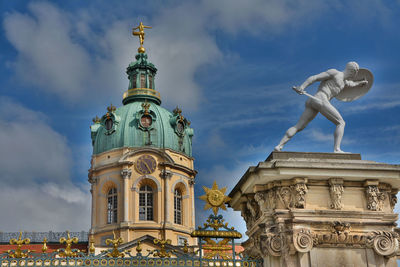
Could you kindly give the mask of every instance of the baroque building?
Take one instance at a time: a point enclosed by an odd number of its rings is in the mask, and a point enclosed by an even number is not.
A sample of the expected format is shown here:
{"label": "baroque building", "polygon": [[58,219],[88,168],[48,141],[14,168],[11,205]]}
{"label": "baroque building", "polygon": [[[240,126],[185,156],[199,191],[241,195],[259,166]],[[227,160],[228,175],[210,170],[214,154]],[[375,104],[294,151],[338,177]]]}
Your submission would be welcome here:
{"label": "baroque building", "polygon": [[196,174],[193,164],[192,151],[192,143],[193,129],[178,107],[171,112],[161,106],[161,97],[155,86],[156,67],[150,62],[143,46],[144,29],[141,23],[142,28],[133,35],[139,35],[141,44],[135,61],[129,64],[127,71],[129,82],[128,90],[124,93],[121,107],[109,106],[101,118],[96,117],[91,126],[91,136],[93,148],[93,153],[88,177],[91,184],[92,202],[91,227],[89,234],[94,237],[95,246],[104,246],[106,239],[113,237],[113,231],[126,242],[145,236],[162,239],[170,239],[173,245],[183,245],[186,239],[189,245],[194,245],[195,239],[190,237],[190,233],[194,230],[195,225],[194,204],[194,181]]}

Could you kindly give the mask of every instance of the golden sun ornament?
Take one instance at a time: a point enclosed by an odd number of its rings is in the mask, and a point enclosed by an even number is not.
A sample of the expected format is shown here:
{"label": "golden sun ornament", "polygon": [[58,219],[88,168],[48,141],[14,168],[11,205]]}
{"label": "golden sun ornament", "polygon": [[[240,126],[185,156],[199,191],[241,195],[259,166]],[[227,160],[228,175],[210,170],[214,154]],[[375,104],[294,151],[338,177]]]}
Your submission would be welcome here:
{"label": "golden sun ornament", "polygon": [[205,210],[211,208],[213,211],[215,215],[217,215],[219,208],[226,210],[226,202],[228,202],[231,198],[225,195],[226,190],[227,188],[226,187],[219,189],[217,183],[216,185],[216,181],[214,181],[212,188],[208,188],[204,186],[203,187],[204,190],[206,194],[202,196],[198,197],[201,199],[205,201],[206,203],[204,207]]}

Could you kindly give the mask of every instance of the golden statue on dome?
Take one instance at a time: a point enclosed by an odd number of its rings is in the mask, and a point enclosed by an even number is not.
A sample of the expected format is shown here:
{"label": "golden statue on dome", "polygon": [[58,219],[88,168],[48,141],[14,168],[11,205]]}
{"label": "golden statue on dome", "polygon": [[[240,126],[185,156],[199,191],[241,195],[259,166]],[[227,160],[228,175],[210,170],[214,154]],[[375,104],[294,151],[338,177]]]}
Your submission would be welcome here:
{"label": "golden statue on dome", "polygon": [[[132,34],[135,36],[139,36],[140,44],[140,48],[139,46],[138,51],[139,53],[143,53],[145,52],[145,48],[143,46],[144,38],[145,34],[144,29],[146,28],[150,29],[153,27],[143,25],[143,24],[144,23],[140,22],[139,26],[132,29]],[[140,31],[134,31],[138,29]]]}

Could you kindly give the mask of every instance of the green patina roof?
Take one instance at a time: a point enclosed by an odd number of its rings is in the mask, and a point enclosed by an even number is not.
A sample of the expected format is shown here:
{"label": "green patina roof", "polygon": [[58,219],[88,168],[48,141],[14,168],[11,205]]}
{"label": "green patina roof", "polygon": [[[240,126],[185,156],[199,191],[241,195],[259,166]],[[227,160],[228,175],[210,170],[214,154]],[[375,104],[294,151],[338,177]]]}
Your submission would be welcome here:
{"label": "green patina roof", "polygon": [[[168,148],[192,157],[192,143],[193,129],[189,127],[190,122],[181,115],[181,111],[177,107],[172,113],[160,106],[161,102],[160,96],[154,87],[154,77],[157,70],[154,65],[147,61],[147,55],[143,53],[136,56],[137,61],[130,64],[127,69],[129,84],[128,91],[124,94],[123,103],[124,105],[118,108],[111,106],[107,108],[108,112],[103,116],[94,120],[94,123],[91,127],[91,133],[93,148],[93,154],[97,154],[117,148],[128,147],[145,147]],[[142,117],[150,117],[152,122],[150,126],[146,127],[141,123]],[[111,126],[107,131],[106,124],[106,123],[112,121]]]}

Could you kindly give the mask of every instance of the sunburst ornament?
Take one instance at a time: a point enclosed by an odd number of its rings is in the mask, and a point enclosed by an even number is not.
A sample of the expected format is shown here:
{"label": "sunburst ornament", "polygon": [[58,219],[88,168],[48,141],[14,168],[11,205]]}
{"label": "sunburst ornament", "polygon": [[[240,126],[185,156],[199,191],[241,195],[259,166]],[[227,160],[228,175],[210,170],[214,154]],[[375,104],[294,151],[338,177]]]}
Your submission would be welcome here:
{"label": "sunburst ornament", "polygon": [[226,204],[231,198],[225,195],[226,190],[227,188],[226,187],[219,189],[217,184],[215,180],[211,189],[204,186],[203,187],[204,190],[206,194],[202,196],[198,197],[201,199],[205,201],[206,203],[204,207],[205,211],[206,210],[211,208],[213,211],[215,215],[217,215],[219,208],[226,210]]}

